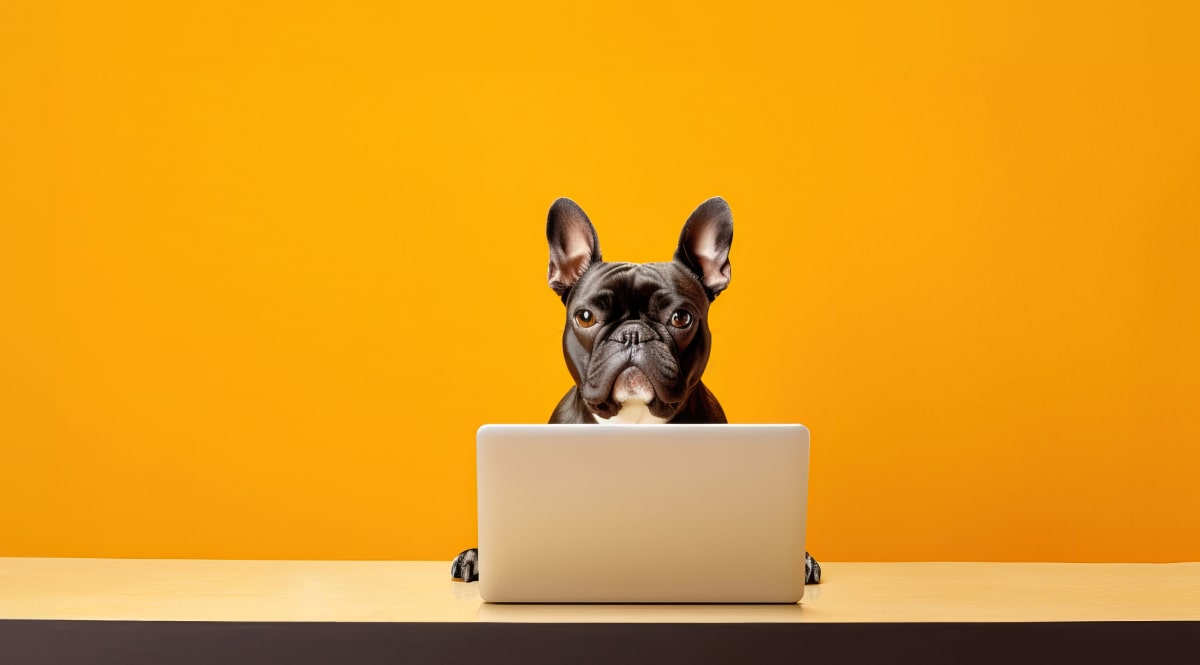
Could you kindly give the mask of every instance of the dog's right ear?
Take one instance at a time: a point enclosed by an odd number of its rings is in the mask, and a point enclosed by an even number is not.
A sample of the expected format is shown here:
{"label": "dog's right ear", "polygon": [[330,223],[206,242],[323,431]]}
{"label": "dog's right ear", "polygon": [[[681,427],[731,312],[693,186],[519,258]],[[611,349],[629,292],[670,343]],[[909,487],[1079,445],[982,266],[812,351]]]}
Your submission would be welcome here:
{"label": "dog's right ear", "polygon": [[546,231],[550,254],[548,276],[549,286],[562,298],[591,265],[602,260],[596,232],[588,217],[576,203],[567,198],[559,198],[552,205],[548,214]]}

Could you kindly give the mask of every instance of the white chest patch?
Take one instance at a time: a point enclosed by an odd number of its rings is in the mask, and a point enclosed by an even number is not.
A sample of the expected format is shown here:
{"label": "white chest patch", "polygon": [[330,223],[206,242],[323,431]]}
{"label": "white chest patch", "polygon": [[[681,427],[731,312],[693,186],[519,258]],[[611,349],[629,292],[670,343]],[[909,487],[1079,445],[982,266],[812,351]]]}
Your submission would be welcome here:
{"label": "white chest patch", "polygon": [[641,401],[627,400],[622,403],[620,410],[616,415],[607,419],[592,414],[596,421],[601,424],[665,424],[668,420],[651,415],[646,403]]}

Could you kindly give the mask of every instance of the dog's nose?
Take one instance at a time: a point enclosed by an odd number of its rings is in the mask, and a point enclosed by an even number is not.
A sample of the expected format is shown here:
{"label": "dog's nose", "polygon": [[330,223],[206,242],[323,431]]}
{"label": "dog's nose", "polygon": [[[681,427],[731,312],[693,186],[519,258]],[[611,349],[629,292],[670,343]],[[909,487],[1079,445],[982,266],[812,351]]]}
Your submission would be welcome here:
{"label": "dog's nose", "polygon": [[658,336],[652,328],[643,322],[639,321],[628,323],[613,334],[612,339],[617,342],[624,345],[635,345],[650,341],[657,340]]}

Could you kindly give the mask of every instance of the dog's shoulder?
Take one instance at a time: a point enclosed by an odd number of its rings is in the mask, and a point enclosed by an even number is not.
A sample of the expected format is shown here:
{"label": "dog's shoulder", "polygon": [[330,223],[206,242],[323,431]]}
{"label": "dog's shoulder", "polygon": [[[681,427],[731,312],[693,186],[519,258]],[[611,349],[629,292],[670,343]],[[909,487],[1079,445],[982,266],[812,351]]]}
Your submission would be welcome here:
{"label": "dog's shoulder", "polygon": [[560,401],[553,411],[549,420],[549,424],[592,424],[596,422],[584,405],[576,387],[572,387]]}
{"label": "dog's shoulder", "polygon": [[689,399],[687,405],[672,419],[670,423],[683,424],[724,424],[728,422],[722,407],[713,393],[701,382],[696,387]]}

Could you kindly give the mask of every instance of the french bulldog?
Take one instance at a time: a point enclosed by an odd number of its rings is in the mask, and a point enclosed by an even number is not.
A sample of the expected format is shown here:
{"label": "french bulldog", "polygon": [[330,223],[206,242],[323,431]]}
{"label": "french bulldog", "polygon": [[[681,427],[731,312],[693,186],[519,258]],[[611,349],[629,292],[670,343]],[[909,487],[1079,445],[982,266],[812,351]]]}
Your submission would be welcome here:
{"label": "french bulldog", "polygon": [[[548,422],[575,424],[612,423],[727,423],[721,404],[701,380],[710,355],[712,342],[708,322],[709,305],[728,287],[731,275],[729,255],[733,237],[732,213],[727,203],[718,196],[703,202],[684,223],[672,262],[648,263],[604,262],[596,230],[583,210],[568,198],[559,198],[550,207],[546,229],[549,252],[548,283],[566,306],[566,319],[561,347],[574,384],[554,409]],[[465,550],[451,564],[451,579],[470,582],[478,579],[478,550]],[[821,567],[806,553],[806,583],[819,583]]]}
{"label": "french bulldog", "polygon": [[603,261],[596,231],[584,211],[570,199],[558,198],[549,211],[546,231],[550,254],[548,282],[567,307],[562,351],[575,384],[553,410],[549,423],[726,423],[726,415],[716,398],[701,380],[712,346],[708,320],[709,304],[728,286],[731,274],[729,255],[733,237],[731,208],[717,196],[701,204],[684,224],[672,262],[641,264]]}

